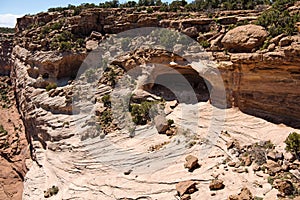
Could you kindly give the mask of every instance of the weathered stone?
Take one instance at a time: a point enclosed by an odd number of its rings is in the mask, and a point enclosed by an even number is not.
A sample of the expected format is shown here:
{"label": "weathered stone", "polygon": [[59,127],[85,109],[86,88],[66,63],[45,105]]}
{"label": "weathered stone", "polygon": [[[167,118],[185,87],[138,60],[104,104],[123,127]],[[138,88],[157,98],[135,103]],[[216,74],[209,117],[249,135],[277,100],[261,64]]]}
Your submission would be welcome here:
{"label": "weathered stone", "polygon": [[224,185],[222,180],[214,180],[210,183],[209,188],[211,190],[220,190],[224,188],[226,186]]}
{"label": "weathered stone", "polygon": [[279,44],[282,48],[283,47],[290,45],[293,41],[291,37],[284,37],[286,38],[282,38],[279,42]]}
{"label": "weathered stone", "polygon": [[276,161],[276,153],[272,151],[267,154],[267,158],[272,160],[275,161]]}
{"label": "weathered stone", "polygon": [[198,36],[199,34],[197,28],[193,26],[194,27],[189,27],[181,31],[184,35],[185,34],[190,37],[194,38]]}
{"label": "weathered stone", "polygon": [[234,52],[251,52],[252,50],[261,46],[268,35],[268,33],[263,27],[255,25],[246,25],[244,26],[240,26],[231,30],[223,37],[222,41],[222,45],[227,49]]}
{"label": "weathered stone", "polygon": [[86,43],[86,48],[89,52],[90,51],[97,49],[98,45],[98,41],[92,40],[88,40]]}
{"label": "weathered stone", "polygon": [[199,165],[198,161],[198,158],[192,155],[189,155],[185,158],[186,162],[184,165],[185,168],[188,168],[189,171],[192,171],[197,168],[201,166]]}
{"label": "weathered stone", "polygon": [[236,165],[236,162],[232,161],[228,163],[228,166],[233,167]]}
{"label": "weathered stone", "polygon": [[161,115],[159,115],[155,117],[154,120],[157,131],[161,134],[164,134],[166,132],[169,127],[168,123],[165,117]]}
{"label": "weathered stone", "polygon": [[185,194],[191,194],[196,191],[196,185],[197,183],[193,181],[182,181],[184,182],[180,182],[176,184],[176,189],[179,195],[179,196],[183,196]]}

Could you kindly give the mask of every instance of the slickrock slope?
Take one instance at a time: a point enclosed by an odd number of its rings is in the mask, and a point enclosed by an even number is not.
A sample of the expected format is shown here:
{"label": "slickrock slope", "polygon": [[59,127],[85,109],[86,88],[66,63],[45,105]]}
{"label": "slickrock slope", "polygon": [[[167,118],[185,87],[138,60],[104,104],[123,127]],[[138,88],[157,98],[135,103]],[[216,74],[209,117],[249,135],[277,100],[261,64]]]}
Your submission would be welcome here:
{"label": "slickrock slope", "polygon": [[[254,21],[261,12],[257,11],[239,11],[215,13],[215,21],[202,13],[172,13],[156,12],[149,14],[128,9],[88,9],[75,16],[70,11],[43,13],[18,19],[15,46],[12,53],[13,65],[11,73],[19,109],[25,126],[26,136],[31,145],[33,162],[27,165],[29,170],[25,177],[23,199],[43,199],[48,196],[47,190],[58,187],[58,192],[50,199],[178,199],[176,184],[186,180],[195,181],[197,190],[189,196],[193,199],[225,199],[230,195],[235,195],[244,187],[248,187],[253,195],[267,199],[274,199],[279,192],[267,182],[271,167],[267,161],[263,159],[266,170],[257,170],[254,161],[255,157],[245,156],[254,149],[263,147],[263,156],[272,151],[285,152],[283,142],[289,133],[299,127],[300,102],[299,73],[299,35],[291,37],[282,35],[272,39],[266,50],[259,50],[268,33],[261,26],[260,31],[249,30],[251,37],[244,41],[242,34],[240,38],[234,37],[243,26],[229,31],[237,22]],[[151,68],[153,70],[148,81],[168,79],[171,69],[185,77],[196,93],[198,102],[174,102],[172,97],[165,102],[167,119],[174,119],[175,125],[168,130],[178,129],[178,133],[171,137],[161,134],[150,124],[134,127],[122,126],[126,117],[111,119],[110,103],[104,100],[109,95],[113,96],[117,82],[123,78],[126,71],[135,77],[135,93],[132,97],[138,102],[142,99],[152,101],[160,96],[167,98],[168,91],[152,84],[145,85],[144,75],[149,74]],[[172,44],[173,35],[162,35],[166,40],[159,41],[161,45],[169,46],[175,54],[161,50],[151,50],[135,49],[136,46],[142,47],[152,43],[155,38],[151,34],[131,41],[127,39],[115,42],[110,36],[130,29],[150,26],[169,28],[185,33],[206,46],[207,53],[200,54],[206,59],[214,59],[213,67],[201,68],[191,65],[188,61],[194,61],[204,49],[195,45],[185,46],[179,42]],[[78,70],[89,52],[102,42],[109,44],[107,56],[113,59],[100,81],[91,86],[89,82],[95,78],[96,70],[88,70],[75,80]],[[221,88],[214,88],[214,72],[219,69],[225,85],[227,109],[213,106],[216,102],[212,98],[208,101],[208,89],[214,91]],[[191,172],[184,168],[185,158],[189,154],[198,156],[200,167]],[[278,170],[291,173],[300,166],[298,162],[285,156],[275,162],[287,164],[288,168]],[[222,190],[209,191],[209,183],[215,179],[221,179],[225,186]],[[94,102],[96,106],[94,118],[77,112],[79,107],[86,112]],[[268,140],[275,144],[275,149],[269,148],[268,143],[259,142]],[[158,67],[152,63],[162,63],[162,68]],[[131,51],[118,57],[119,52]],[[265,119],[284,124],[273,124]],[[81,85],[81,90],[76,89],[76,84]],[[137,71],[130,71],[141,64]],[[124,95],[129,87],[120,92]],[[240,42],[245,42],[245,46],[236,44]],[[99,124],[105,127],[100,131]],[[88,59],[83,65],[89,63]]]}

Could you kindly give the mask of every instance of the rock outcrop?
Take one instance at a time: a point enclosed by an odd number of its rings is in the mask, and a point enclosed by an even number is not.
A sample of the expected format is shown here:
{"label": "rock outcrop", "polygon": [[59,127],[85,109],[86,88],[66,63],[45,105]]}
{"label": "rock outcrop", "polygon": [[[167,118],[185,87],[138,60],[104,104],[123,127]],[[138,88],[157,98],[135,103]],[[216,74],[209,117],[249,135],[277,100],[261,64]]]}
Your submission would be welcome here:
{"label": "rock outcrop", "polygon": [[13,47],[13,40],[14,34],[8,34],[0,33],[0,75],[9,75],[12,63],[11,60],[11,55]]}
{"label": "rock outcrop", "polygon": [[239,52],[253,52],[263,44],[268,35],[268,33],[263,27],[255,25],[243,25],[245,26],[240,26],[231,30],[226,33],[221,42],[224,47],[230,51]]}

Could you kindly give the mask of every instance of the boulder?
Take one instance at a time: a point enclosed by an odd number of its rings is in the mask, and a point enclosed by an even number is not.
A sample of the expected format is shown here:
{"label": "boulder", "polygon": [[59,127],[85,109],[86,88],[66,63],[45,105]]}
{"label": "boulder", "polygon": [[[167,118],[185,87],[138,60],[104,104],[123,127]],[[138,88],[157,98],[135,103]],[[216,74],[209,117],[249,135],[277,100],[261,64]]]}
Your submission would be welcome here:
{"label": "boulder", "polygon": [[192,171],[197,168],[201,166],[199,165],[198,161],[198,158],[192,155],[189,155],[185,158],[186,162],[184,165],[185,168],[188,168],[189,171]]}
{"label": "boulder", "polygon": [[265,166],[268,170],[268,173],[275,174],[281,171],[281,166],[276,162],[272,160],[267,160],[267,164],[266,162]]}
{"label": "boulder", "polygon": [[176,189],[180,197],[181,197],[185,194],[191,194],[195,192],[196,190],[196,182],[192,181],[183,181],[176,184]]}
{"label": "boulder", "polygon": [[268,35],[268,32],[261,26],[253,25],[249,24],[251,25],[246,25],[237,27],[233,29],[226,33],[221,42],[224,47],[225,48],[233,52],[250,52],[254,49],[256,49],[262,45]]}
{"label": "boulder", "polygon": [[158,133],[163,134],[166,132],[169,127],[168,123],[165,117],[161,115],[159,115],[154,118],[155,126],[158,132]]}
{"label": "boulder", "polygon": [[216,180],[218,179],[214,180],[210,183],[209,188],[211,190],[219,190],[224,188],[226,186],[224,185],[222,180]]}
{"label": "boulder", "polygon": [[192,26],[194,27],[189,27],[181,31],[184,35],[185,34],[190,37],[195,38],[199,35],[199,33],[196,27]]}

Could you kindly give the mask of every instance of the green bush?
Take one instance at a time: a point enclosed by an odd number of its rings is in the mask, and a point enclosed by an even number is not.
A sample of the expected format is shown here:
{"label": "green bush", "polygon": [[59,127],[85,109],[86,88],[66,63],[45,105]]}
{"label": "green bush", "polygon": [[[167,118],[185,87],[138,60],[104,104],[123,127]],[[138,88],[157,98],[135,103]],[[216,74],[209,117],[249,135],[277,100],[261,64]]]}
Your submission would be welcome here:
{"label": "green bush", "polygon": [[59,49],[62,51],[68,51],[72,49],[72,43],[68,41],[62,41],[59,45]]}
{"label": "green bush", "polygon": [[103,103],[105,107],[109,107],[110,109],[111,105],[110,95],[104,95],[101,100],[102,100]]}
{"label": "green bush", "polygon": [[172,126],[170,125],[174,124],[174,120],[171,119],[167,119],[169,120],[167,121],[169,126]]}
{"label": "green bush", "polygon": [[53,186],[50,188],[46,190],[48,191],[44,191],[44,197],[47,198],[52,197],[50,196],[56,195],[59,191],[58,187],[57,186]]}
{"label": "green bush", "polygon": [[0,33],[14,33],[15,31],[15,29],[13,28],[4,27],[0,27]]}
{"label": "green bush", "polygon": [[46,87],[46,91],[51,91],[49,90],[56,89],[57,88],[57,84],[55,83],[49,83]]}
{"label": "green bush", "polygon": [[208,48],[212,45],[206,40],[204,40],[200,42],[200,45],[204,48]]}
{"label": "green bush", "polygon": [[280,34],[284,33],[288,35],[293,35],[296,31],[295,23],[299,21],[300,19],[300,15],[298,14],[290,15],[289,11],[285,8],[293,1],[280,0],[276,0],[278,1],[275,1],[271,9],[265,10],[262,14],[258,19],[256,23],[258,25],[260,25],[266,28],[272,37],[274,37]]}
{"label": "green bush", "polygon": [[100,120],[102,127],[106,127],[109,126],[112,121],[112,114],[110,110],[106,110],[102,112],[100,118]]}
{"label": "green bush", "polygon": [[63,24],[63,22],[61,21],[57,22],[56,22],[51,25],[50,24],[50,29],[55,30],[60,30],[62,28]]}
{"label": "green bush", "polygon": [[4,134],[2,135],[7,135],[8,132],[6,131],[2,125],[0,125],[0,133]]}
{"label": "green bush", "polygon": [[137,125],[144,125],[148,123],[151,119],[150,118],[150,111],[151,107],[155,104],[157,104],[157,102],[149,102],[145,101],[140,104],[131,104],[129,110],[132,116],[132,118],[133,122]]}
{"label": "green bush", "polygon": [[153,8],[152,7],[148,7],[147,9],[147,13],[153,13]]}
{"label": "green bush", "polygon": [[300,156],[300,134],[299,134],[295,132],[291,133],[290,133],[288,137],[287,137],[285,141],[286,145],[286,150],[296,155],[299,160]]}

